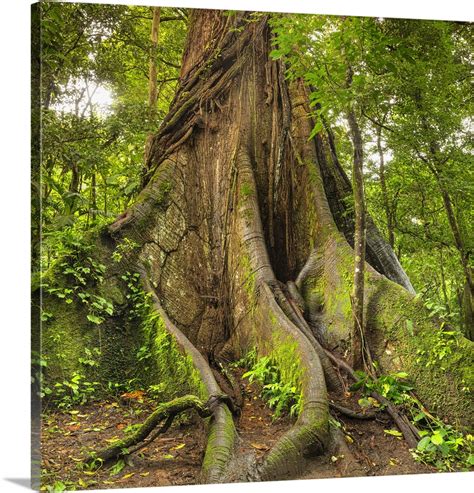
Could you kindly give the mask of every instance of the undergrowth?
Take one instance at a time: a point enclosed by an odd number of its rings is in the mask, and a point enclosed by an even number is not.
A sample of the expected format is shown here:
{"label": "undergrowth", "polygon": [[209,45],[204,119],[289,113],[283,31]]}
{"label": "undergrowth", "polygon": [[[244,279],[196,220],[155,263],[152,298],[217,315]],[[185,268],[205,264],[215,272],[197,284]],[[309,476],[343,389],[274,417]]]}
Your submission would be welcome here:
{"label": "undergrowth", "polygon": [[[357,372],[359,379],[349,390],[354,391],[361,390],[364,396],[358,401],[362,408],[376,404],[370,395],[374,391],[382,395],[398,407],[403,409],[414,425],[419,429],[421,438],[416,448],[411,451],[413,458],[418,462],[433,466],[442,471],[468,470],[474,466],[474,436],[468,433],[463,433],[430,413],[412,392],[413,387],[407,379],[408,375],[403,372],[383,376],[373,379],[363,372]],[[401,437],[400,432],[385,431],[390,434]]]}
{"label": "undergrowth", "polygon": [[252,349],[247,355],[235,364],[241,367],[250,368],[247,372],[243,374],[243,378],[248,378],[250,383],[257,381],[262,387],[262,397],[274,411],[274,419],[279,418],[282,414],[287,413],[291,416],[296,416],[300,413],[302,404],[302,395],[297,362],[293,361],[288,364],[289,371],[284,371],[279,363],[278,358],[271,354],[267,356],[258,357],[256,350]]}
{"label": "undergrowth", "polygon": [[[100,372],[102,352],[100,347],[85,348],[77,360],[74,371],[69,375],[63,373],[63,377],[52,383],[46,376],[50,362],[50,358],[33,353],[33,367],[37,369],[33,378],[39,382],[40,396],[43,400],[44,412],[51,405],[60,409],[67,409],[105,398],[119,398],[122,394],[140,390],[146,391],[147,395],[157,401],[163,401],[188,393],[194,393],[203,399],[207,394],[198,372],[194,367],[191,357],[183,353],[172,336],[167,330],[162,319],[153,306],[150,293],[144,293],[138,273],[127,272],[120,277],[126,286],[126,298],[128,303],[127,322],[142,334],[143,342],[136,350],[137,363],[140,368],[140,378],[132,378],[122,381],[95,381]],[[103,269],[88,258],[89,267],[82,267],[75,256],[76,261],[62,262],[60,266],[64,274],[75,280],[72,288],[49,287],[49,292],[63,300],[68,304],[79,301],[89,306],[90,311],[86,316],[89,321],[99,326],[113,311],[113,307],[107,302],[85,290],[91,282],[102,283]],[[53,334],[57,348],[61,347],[61,338],[66,336],[65,332]],[[54,315],[43,312],[43,322],[48,323]],[[54,357],[59,361],[67,356],[58,350]]]}

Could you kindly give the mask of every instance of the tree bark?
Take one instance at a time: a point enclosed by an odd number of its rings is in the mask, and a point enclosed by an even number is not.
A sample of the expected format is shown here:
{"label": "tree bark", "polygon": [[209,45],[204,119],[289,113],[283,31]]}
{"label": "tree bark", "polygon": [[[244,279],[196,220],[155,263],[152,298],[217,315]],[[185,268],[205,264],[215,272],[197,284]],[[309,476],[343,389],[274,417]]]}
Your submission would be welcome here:
{"label": "tree bark", "polygon": [[348,119],[353,145],[353,178],[354,200],[355,229],[354,240],[354,253],[355,257],[354,266],[354,281],[352,301],[353,303],[353,316],[351,345],[352,359],[352,367],[360,369],[364,366],[364,280],[365,264],[366,242],[366,212],[364,190],[363,165],[363,147],[360,129],[353,108],[348,113]]}
{"label": "tree bark", "polygon": [[157,56],[159,33],[160,26],[161,8],[159,7],[153,7],[152,10],[153,11],[151,32],[150,38],[151,42],[149,68],[149,93],[148,104],[150,120],[152,123],[155,119],[156,115],[156,108],[158,97],[157,74]]}

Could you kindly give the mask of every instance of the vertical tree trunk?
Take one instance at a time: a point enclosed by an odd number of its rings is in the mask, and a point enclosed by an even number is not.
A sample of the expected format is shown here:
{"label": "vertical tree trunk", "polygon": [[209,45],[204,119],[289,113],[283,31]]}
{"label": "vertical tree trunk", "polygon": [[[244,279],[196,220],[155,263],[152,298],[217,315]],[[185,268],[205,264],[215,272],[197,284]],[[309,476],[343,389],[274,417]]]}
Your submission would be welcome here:
{"label": "vertical tree trunk", "polygon": [[442,183],[441,177],[437,174],[436,176],[440,189],[444,205],[456,247],[459,251],[460,257],[467,283],[472,293],[474,293],[474,283],[471,269],[469,263],[469,254],[466,249],[460,231],[456,218],[449,193],[448,192]]}
{"label": "vertical tree trunk", "polygon": [[392,219],[392,215],[386,182],[385,171],[385,161],[383,152],[381,135],[382,131],[381,126],[377,126],[377,148],[379,156],[379,175],[382,194],[383,205],[385,213],[386,219],[388,240],[389,244],[392,249],[394,248],[394,228]]}
{"label": "vertical tree trunk", "polygon": [[160,25],[161,9],[160,7],[153,7],[153,12],[151,32],[150,38],[151,40],[150,54],[149,69],[149,95],[148,102],[150,122],[154,122],[156,115],[156,108],[158,96],[157,75],[157,54],[159,34]]}
{"label": "vertical tree trunk", "polygon": [[[450,227],[454,240],[456,248],[458,249],[467,284],[471,293],[471,299],[474,298],[474,282],[473,275],[469,260],[469,253],[466,249],[464,243],[457,221],[454,211],[450,195],[445,185],[441,170],[441,166],[447,161],[445,159],[442,163],[439,158],[440,152],[439,144],[435,141],[430,141],[429,146],[428,157],[423,156],[418,151],[418,155],[427,166],[429,170],[433,175],[440,191]],[[425,117],[422,117],[422,123],[423,127],[429,136],[430,129]],[[415,100],[418,107],[421,109],[421,94]]]}
{"label": "vertical tree trunk", "polygon": [[91,206],[92,212],[91,210],[92,223],[95,223],[97,215],[97,192],[96,179],[96,175],[95,171],[92,175],[91,180]]}
{"label": "vertical tree trunk", "polygon": [[77,201],[77,195],[79,190],[80,184],[80,172],[77,163],[71,163],[71,178],[69,188],[68,190],[70,194],[66,203],[65,212],[66,215],[70,215],[74,214]]}
{"label": "vertical tree trunk", "polygon": [[[150,37],[151,43],[149,57],[149,74],[148,97],[148,115],[150,126],[153,127],[156,119],[158,95],[157,74],[157,54],[159,34],[161,14],[161,7],[152,7],[152,23]],[[145,162],[147,162],[154,135],[151,133],[147,135],[145,140],[144,157]]]}
{"label": "vertical tree trunk", "polygon": [[351,347],[352,359],[352,364],[354,368],[362,368],[364,359],[364,282],[365,262],[366,240],[366,212],[364,192],[363,167],[363,147],[360,129],[353,108],[348,113],[348,119],[353,145],[353,180],[354,202],[355,224],[354,247],[354,269],[353,304],[353,321]]}
{"label": "vertical tree trunk", "polygon": [[444,267],[444,262],[443,249],[441,246],[439,250],[440,256],[440,269],[441,281],[441,285],[445,307],[448,313],[451,311],[448,294],[447,291],[446,279]]}

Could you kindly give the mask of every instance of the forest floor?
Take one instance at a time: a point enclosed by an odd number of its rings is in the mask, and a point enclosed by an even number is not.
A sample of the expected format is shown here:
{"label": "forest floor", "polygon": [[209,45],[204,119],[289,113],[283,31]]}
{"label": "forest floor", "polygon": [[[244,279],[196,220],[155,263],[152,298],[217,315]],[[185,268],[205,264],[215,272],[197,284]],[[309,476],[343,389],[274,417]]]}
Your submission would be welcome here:
{"label": "forest floor", "polygon": [[[132,392],[124,398],[92,403],[64,411],[49,411],[42,418],[42,490],[61,481],[67,489],[96,489],[194,484],[199,483],[199,474],[205,448],[205,431],[202,421],[193,415],[177,419],[167,433],[126,459],[93,471],[85,469],[82,462],[88,451],[101,449],[123,436],[129,426],[140,423],[153,411],[157,403],[141,392]],[[308,460],[304,474],[298,479],[426,473],[435,472],[433,468],[414,462],[406,444],[403,440],[384,431],[396,429],[390,418],[383,412],[374,420],[359,420],[338,416],[349,449],[356,461],[357,467],[350,466],[342,455],[327,455]],[[235,473],[242,472],[243,460],[248,465],[259,462],[281,435],[291,427],[293,420],[286,416],[274,420],[272,411],[261,398],[259,385],[240,379],[243,399],[242,412],[236,424],[239,435],[236,447]],[[352,395],[339,404],[356,409],[357,395]],[[243,372],[237,369],[234,377],[240,377]],[[232,466],[229,481],[233,481]]]}

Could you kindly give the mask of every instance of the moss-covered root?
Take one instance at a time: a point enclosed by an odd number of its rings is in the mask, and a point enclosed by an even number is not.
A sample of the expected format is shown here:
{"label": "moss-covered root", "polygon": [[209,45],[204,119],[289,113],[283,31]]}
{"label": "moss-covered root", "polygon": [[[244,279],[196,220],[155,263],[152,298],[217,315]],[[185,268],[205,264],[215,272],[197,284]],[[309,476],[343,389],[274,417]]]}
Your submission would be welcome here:
{"label": "moss-covered root", "polygon": [[207,439],[207,445],[201,471],[200,482],[205,483],[219,483],[223,481],[231,458],[233,453],[234,443],[236,432],[232,416],[227,405],[220,404],[211,418]]}
{"label": "moss-covered root", "polygon": [[295,426],[290,429],[277,443],[270,451],[259,468],[259,476],[260,480],[265,481],[274,480],[283,478],[294,477],[303,472],[304,466],[305,458],[313,457],[324,453],[326,449],[328,436],[328,423],[327,402],[321,400],[320,402],[304,403],[305,408]]}
{"label": "moss-covered root", "polygon": [[[276,300],[283,312],[289,319],[306,337],[313,347],[317,354],[321,363],[323,370],[327,387],[331,390],[339,392],[343,392],[342,384],[328,358],[323,348],[313,333],[298,306],[292,303],[278,287],[275,287],[273,291]],[[298,292],[295,283],[290,282],[288,285],[293,287],[290,296],[294,296]],[[304,299],[300,296],[304,303]]]}
{"label": "moss-covered root", "polygon": [[[259,479],[264,480],[272,480],[285,477],[294,477],[301,473],[304,466],[304,458],[321,454],[325,451],[329,441],[329,409],[326,386],[322,365],[317,353],[312,345],[304,335],[285,315],[277,303],[268,285],[262,285],[262,303],[264,309],[268,310],[268,318],[274,320],[277,327],[297,343],[297,350],[301,365],[304,370],[302,374],[302,408],[296,424],[274,445],[259,468]],[[273,331],[278,330],[274,326]]]}
{"label": "moss-covered root", "polygon": [[[218,402],[208,424],[208,433],[206,449],[201,471],[200,483],[217,483],[223,480],[225,471],[233,453],[234,443],[236,432],[232,416],[225,402]],[[215,379],[211,369],[203,356],[189,340],[171,321],[161,306],[159,299],[147,279],[146,274],[142,272],[145,288],[152,296],[154,307],[161,316],[166,328],[186,354],[191,357],[194,366],[198,371],[208,396],[223,394]]]}
{"label": "moss-covered root", "polygon": [[218,399],[213,396],[205,403],[200,399],[193,395],[186,395],[161,404],[157,408],[134,433],[104,449],[92,454],[88,460],[89,464],[94,461],[105,462],[118,457],[129,454],[131,452],[130,448],[133,447],[146,439],[161,421],[166,420],[165,425],[159,430],[163,433],[168,429],[175,417],[187,410],[194,409],[200,417],[205,418],[211,416],[215,405]]}

